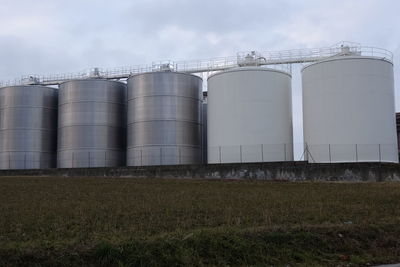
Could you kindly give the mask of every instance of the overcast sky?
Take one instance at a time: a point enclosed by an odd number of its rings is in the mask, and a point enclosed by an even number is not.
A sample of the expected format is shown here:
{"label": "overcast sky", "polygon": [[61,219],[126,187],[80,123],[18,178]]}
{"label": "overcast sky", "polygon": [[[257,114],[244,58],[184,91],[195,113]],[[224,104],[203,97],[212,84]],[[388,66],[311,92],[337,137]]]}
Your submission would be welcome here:
{"label": "overcast sky", "polygon": [[[400,110],[399,88],[400,84],[400,72],[396,64],[400,61],[400,0],[394,0],[278,0],[213,0],[181,1],[175,0],[113,0],[59,0],[0,0],[0,80],[7,80],[29,74],[48,74],[80,71],[92,67],[109,68],[150,63],[154,61],[197,59],[234,55],[239,51],[257,50],[261,51],[330,46],[340,41],[353,41],[365,45],[386,48],[394,53],[397,110]],[[301,91],[299,67],[294,67],[293,74],[294,135],[296,144],[302,142],[301,99]]]}

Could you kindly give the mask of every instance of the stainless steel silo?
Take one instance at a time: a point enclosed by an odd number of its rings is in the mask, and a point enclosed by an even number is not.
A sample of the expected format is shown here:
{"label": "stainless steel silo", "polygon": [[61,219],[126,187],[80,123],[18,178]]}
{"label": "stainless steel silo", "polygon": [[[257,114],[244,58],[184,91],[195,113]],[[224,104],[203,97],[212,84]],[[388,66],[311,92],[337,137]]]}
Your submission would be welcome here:
{"label": "stainless steel silo", "polygon": [[0,169],[27,169],[50,168],[56,167],[57,131],[57,108],[58,90],[50,87],[38,86],[31,85],[29,86],[13,86],[0,88]]}
{"label": "stainless steel silo", "polygon": [[85,80],[74,80],[66,82],[60,85],[59,94],[58,144],[58,167],[63,168],[90,167],[103,167],[120,166],[125,165],[126,127],[126,85],[120,82],[100,79],[89,79]]}
{"label": "stainless steel silo", "polygon": [[202,163],[201,116],[202,94],[202,79],[193,75],[174,72],[155,72],[135,75],[128,79],[128,111],[127,166],[155,165],[198,164]]}

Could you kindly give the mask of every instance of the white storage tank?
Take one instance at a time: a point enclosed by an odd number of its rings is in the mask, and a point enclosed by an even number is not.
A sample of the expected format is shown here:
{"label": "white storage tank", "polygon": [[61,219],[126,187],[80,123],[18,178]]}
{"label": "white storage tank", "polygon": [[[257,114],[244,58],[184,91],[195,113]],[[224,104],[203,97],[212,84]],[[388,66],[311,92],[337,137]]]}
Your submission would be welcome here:
{"label": "white storage tank", "polygon": [[291,74],[273,69],[258,67],[244,67],[229,70],[212,75],[208,80],[207,133],[207,152],[208,163],[262,162],[267,161],[293,161],[292,105],[291,96]]}
{"label": "white storage tank", "polygon": [[309,162],[369,162],[373,161],[398,162],[395,116],[393,63],[381,58],[361,56],[342,56],[307,65],[302,70],[303,102],[303,113],[305,152]]}

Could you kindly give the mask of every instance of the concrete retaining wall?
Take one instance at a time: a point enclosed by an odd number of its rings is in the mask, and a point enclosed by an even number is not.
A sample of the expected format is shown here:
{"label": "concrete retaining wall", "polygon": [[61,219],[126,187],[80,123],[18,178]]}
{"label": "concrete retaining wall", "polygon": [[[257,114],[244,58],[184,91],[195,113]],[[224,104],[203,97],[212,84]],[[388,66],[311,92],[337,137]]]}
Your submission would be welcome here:
{"label": "concrete retaining wall", "polygon": [[232,164],[189,165],[171,166],[126,167],[100,168],[51,169],[29,170],[0,170],[0,176],[43,176],[66,177],[80,177],[84,176],[93,177],[115,177],[138,178],[194,178],[217,179],[247,179],[293,181],[400,181],[400,164],[384,163],[346,163],[324,164],[311,164],[304,162],[275,162],[273,163],[254,163]]}

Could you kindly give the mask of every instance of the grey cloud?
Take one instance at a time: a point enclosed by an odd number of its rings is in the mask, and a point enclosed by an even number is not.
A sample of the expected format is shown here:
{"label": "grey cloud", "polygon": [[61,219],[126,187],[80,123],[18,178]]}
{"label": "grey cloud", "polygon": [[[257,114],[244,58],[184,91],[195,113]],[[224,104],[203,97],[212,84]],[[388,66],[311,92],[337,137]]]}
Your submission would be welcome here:
{"label": "grey cloud", "polygon": [[252,30],[261,26],[270,27],[276,24],[281,23],[280,16],[284,15],[285,6],[287,6],[286,1],[231,1],[227,0],[215,1],[205,0],[207,1],[180,1],[175,0],[171,1],[141,1],[133,2],[132,6],[125,13],[130,15],[130,21],[134,23],[137,21],[144,22],[140,24],[142,28],[150,31],[162,29],[165,25],[174,24],[204,32],[211,31],[222,33],[232,31]]}

